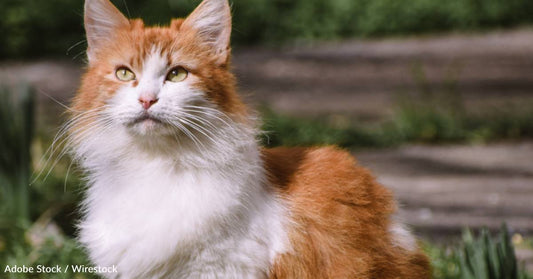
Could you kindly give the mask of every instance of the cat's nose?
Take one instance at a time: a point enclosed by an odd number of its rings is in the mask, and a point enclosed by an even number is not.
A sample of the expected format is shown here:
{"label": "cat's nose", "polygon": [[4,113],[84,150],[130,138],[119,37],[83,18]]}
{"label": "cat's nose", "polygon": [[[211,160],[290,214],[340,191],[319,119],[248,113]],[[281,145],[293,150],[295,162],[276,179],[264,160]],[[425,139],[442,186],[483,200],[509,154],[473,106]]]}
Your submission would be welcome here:
{"label": "cat's nose", "polygon": [[141,96],[140,98],[139,96],[139,101],[142,106],[145,110],[148,110],[153,104],[157,103],[158,99],[159,98],[153,97],[147,97]]}

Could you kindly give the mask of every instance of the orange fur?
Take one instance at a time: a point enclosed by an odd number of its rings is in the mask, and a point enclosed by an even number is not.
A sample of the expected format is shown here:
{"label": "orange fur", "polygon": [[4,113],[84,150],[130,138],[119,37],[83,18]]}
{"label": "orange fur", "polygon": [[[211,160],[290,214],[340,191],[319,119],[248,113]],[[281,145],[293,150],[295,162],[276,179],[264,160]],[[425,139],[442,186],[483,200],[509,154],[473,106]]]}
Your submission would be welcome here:
{"label": "orange fur", "polygon": [[376,182],[367,170],[358,166],[351,155],[335,148],[276,148],[263,150],[265,165],[270,177],[270,181],[289,206],[292,225],[289,231],[292,251],[278,257],[272,269],[270,278],[405,278],[430,278],[429,264],[425,256],[419,251],[411,252],[394,245],[388,231],[391,215],[396,209],[390,192]]}

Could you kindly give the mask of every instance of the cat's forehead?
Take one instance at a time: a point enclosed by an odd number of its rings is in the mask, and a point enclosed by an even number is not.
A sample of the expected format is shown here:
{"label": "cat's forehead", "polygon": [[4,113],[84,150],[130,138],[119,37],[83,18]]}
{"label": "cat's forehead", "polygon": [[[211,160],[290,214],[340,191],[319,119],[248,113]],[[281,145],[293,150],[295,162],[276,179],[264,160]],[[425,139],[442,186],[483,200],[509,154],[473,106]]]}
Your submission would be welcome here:
{"label": "cat's forehead", "polygon": [[116,64],[127,64],[131,67],[140,69],[144,67],[147,61],[154,56],[158,56],[169,65],[176,64],[193,66],[198,63],[200,54],[198,53],[199,46],[196,46],[192,36],[186,33],[180,31],[182,19],[176,19],[168,26],[145,27],[141,20],[136,20],[132,21],[132,28],[128,30],[123,30],[118,35],[110,52],[111,56],[109,60]]}

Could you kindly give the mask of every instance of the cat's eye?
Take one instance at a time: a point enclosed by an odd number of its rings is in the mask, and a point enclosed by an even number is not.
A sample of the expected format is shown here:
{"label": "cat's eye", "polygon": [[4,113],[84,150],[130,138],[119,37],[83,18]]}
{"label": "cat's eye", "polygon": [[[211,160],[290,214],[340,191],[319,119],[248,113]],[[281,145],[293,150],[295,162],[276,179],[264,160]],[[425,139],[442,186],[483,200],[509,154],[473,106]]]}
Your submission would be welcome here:
{"label": "cat's eye", "polygon": [[188,75],[188,71],[186,70],[182,67],[176,67],[169,71],[168,75],[167,73],[166,79],[167,81],[176,82],[180,82],[186,79]]}
{"label": "cat's eye", "polygon": [[116,70],[115,75],[120,81],[131,81],[135,79],[135,75],[131,70],[126,67],[121,67]]}

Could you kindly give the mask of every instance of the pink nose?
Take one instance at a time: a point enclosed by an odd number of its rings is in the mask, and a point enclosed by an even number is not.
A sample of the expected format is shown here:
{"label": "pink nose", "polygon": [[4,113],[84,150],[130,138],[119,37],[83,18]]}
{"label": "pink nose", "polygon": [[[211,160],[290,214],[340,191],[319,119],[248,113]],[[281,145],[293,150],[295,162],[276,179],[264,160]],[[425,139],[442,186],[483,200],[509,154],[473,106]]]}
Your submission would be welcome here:
{"label": "pink nose", "polygon": [[144,109],[146,110],[150,108],[153,104],[157,103],[158,99],[154,97],[141,97],[140,96],[139,101]]}

